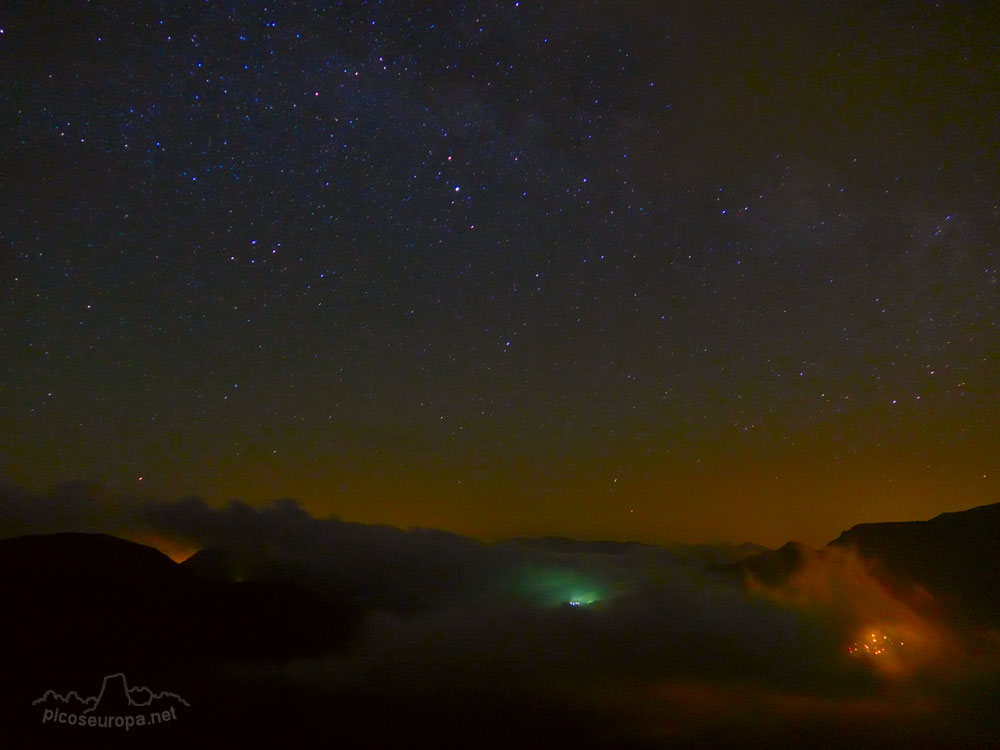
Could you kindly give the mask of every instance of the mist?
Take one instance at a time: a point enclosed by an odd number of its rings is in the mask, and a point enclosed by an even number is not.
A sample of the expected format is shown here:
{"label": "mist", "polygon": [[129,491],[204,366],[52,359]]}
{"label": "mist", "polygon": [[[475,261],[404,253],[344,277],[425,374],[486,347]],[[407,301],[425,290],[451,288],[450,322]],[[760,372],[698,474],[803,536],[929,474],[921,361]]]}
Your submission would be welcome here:
{"label": "mist", "polygon": [[[185,560],[179,567],[202,580],[290,582],[322,600],[348,603],[358,623],[348,640],[289,658],[255,658],[252,651],[219,663],[211,678],[262,705],[305,694],[317,706],[337,705],[339,732],[398,740],[416,725],[449,741],[502,746],[512,734],[550,746],[558,738],[630,746],[752,744],[768,741],[831,742],[949,744],[986,738],[998,726],[994,698],[1000,685],[1000,639],[992,622],[957,615],[953,606],[917,582],[892,578],[852,546],[796,547],[795,564],[777,574],[754,573],[756,547],[666,546],[557,539],[524,539],[488,544],[441,531],[373,526],[312,517],[291,499],[254,507],[238,502],[216,509],[197,498],[155,501],[106,495],[93,485],[79,483],[36,494],[7,484],[0,493],[4,537],[70,531],[108,533],[157,547]],[[296,622],[262,637],[294,639]]]}

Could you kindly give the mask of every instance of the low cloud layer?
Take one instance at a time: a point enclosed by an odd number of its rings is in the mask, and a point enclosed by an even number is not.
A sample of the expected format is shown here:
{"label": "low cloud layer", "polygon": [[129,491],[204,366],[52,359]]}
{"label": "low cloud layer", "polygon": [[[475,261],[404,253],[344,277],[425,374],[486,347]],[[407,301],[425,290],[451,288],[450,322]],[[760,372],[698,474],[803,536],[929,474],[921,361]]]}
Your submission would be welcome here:
{"label": "low cloud layer", "polygon": [[858,740],[910,741],[918,737],[946,744],[992,731],[998,720],[990,697],[1000,685],[997,633],[987,627],[956,627],[937,600],[918,586],[890,588],[853,549],[833,547],[809,552],[785,580],[740,579],[707,562],[728,562],[744,553],[732,548],[672,548],[633,544],[592,544],[553,540],[518,540],[492,545],[434,530],[406,530],[314,518],[291,500],[255,508],[238,502],[217,510],[196,498],[157,502],[104,494],[92,485],[74,484],[37,494],[9,485],[0,488],[0,517],[5,536],[62,531],[104,532],[154,544],[167,551],[202,550],[185,566],[208,575],[296,580],[317,593],[346,598],[365,613],[363,626],[347,650],[289,662],[232,665],[231,679],[315,690],[343,702],[358,696],[431,714],[452,700],[467,705],[551,705],[551,722],[564,710],[599,718],[603,730],[635,742],[740,742],[794,737],[823,738],[833,729]]}

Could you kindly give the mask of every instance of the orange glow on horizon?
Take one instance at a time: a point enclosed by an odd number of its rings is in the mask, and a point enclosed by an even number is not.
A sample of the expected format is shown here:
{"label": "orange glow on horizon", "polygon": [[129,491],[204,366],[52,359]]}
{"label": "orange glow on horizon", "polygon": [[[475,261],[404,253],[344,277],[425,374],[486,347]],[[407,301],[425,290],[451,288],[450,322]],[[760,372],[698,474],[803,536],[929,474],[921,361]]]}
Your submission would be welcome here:
{"label": "orange glow on horizon", "polygon": [[198,552],[200,548],[189,543],[174,539],[167,538],[156,534],[148,533],[133,533],[125,537],[130,541],[152,547],[163,553],[174,562],[179,564],[185,561]]}

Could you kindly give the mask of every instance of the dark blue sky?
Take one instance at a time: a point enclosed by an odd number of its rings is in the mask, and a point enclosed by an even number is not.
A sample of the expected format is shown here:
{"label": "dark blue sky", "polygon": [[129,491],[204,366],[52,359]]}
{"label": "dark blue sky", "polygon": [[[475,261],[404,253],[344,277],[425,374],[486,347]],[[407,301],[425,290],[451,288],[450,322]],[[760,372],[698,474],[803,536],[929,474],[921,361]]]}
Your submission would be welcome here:
{"label": "dark blue sky", "polygon": [[84,477],[124,492],[250,499],[293,495],[314,512],[355,520],[436,526],[487,537],[529,533],[658,540],[825,541],[856,521],[923,517],[996,499],[998,488],[998,178],[997,16],[988,3],[634,2],[474,3],[7,2],[0,14],[0,351],[0,472],[30,487]]}

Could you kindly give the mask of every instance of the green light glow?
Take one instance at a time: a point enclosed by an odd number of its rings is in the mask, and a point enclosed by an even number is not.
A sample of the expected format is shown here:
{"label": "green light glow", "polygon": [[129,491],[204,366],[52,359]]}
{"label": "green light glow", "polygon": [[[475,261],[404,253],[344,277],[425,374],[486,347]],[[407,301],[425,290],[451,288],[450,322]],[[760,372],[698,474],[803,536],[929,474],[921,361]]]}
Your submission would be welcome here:
{"label": "green light glow", "polygon": [[552,606],[562,605],[579,606],[591,605],[600,601],[606,596],[606,586],[601,582],[571,569],[534,566],[525,566],[514,576],[513,589],[520,594],[541,603]]}

